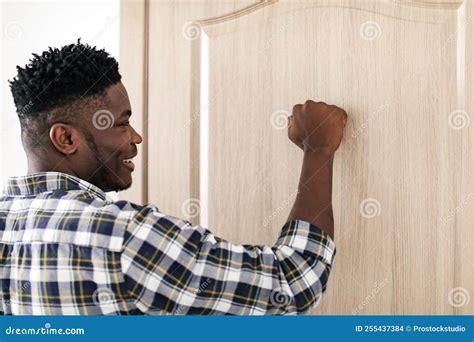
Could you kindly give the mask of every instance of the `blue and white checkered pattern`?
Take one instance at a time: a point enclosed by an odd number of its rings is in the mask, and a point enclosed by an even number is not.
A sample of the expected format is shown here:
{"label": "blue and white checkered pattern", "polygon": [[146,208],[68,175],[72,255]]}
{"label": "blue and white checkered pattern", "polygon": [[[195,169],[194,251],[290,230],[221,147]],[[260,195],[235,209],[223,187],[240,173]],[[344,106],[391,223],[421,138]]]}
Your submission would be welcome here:
{"label": "blue and white checkered pattern", "polygon": [[170,315],[251,315],[284,314],[292,315],[304,313],[314,305],[326,288],[336,250],[334,242],[319,228],[305,221],[297,220],[286,222],[274,246],[235,245],[213,235],[209,230],[181,219],[161,213],[155,205],[142,206],[126,201],[114,201],[99,188],[79,178],[59,172],[43,172],[25,176],[8,178],[0,203],[0,277],[1,281],[0,310],[2,314],[25,315],[100,315],[104,314],[125,315],[149,314]]}

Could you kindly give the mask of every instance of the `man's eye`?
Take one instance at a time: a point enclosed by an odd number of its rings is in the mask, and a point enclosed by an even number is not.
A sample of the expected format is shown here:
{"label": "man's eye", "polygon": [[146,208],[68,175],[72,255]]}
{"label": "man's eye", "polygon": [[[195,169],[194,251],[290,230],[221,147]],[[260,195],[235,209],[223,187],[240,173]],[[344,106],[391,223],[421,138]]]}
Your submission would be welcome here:
{"label": "man's eye", "polygon": [[127,126],[131,123],[128,121],[124,123],[119,126]]}

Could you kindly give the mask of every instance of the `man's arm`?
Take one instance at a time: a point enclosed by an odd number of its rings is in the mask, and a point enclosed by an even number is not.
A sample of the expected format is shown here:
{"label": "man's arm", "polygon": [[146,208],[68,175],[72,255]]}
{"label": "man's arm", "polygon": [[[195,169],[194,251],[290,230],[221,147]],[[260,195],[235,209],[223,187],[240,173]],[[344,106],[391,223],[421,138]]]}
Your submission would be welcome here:
{"label": "man's arm", "polygon": [[216,236],[205,228],[159,212],[156,207],[149,205],[139,208],[128,226],[121,258],[124,277],[124,287],[138,309],[147,314],[212,314],[251,315],[274,314],[302,314],[311,308],[325,290],[336,251],[334,242],[330,237],[333,233],[333,226],[331,202],[332,157],[340,142],[345,121],[345,112],[334,106],[308,101],[303,105],[295,105],[294,118],[289,125],[289,138],[305,151],[299,191],[288,221],[284,225],[274,246],[254,245],[235,245]]}
{"label": "man's arm", "polygon": [[332,206],[332,184],[333,162],[333,155],[320,151],[308,151],[304,153],[303,164],[298,188],[298,192],[292,209],[287,220],[289,221],[297,219],[306,221],[322,229],[334,240],[334,224]]}
{"label": "man's arm", "polygon": [[256,245],[235,245],[214,235],[205,228],[159,212],[155,206],[148,205],[141,207],[134,215],[126,231],[121,259],[124,281],[124,290],[131,302],[145,314],[206,315],[246,315],[303,314],[317,302],[326,287],[335,253],[335,243],[319,228],[305,221],[299,220],[288,221],[283,227],[274,246]]}
{"label": "man's arm", "polygon": [[297,197],[288,218],[289,221],[297,219],[306,221],[322,229],[333,239],[334,235],[334,224],[332,206],[332,184],[333,162],[334,155],[342,140],[343,132],[347,119],[347,113],[339,107],[320,102],[314,102],[309,100],[303,105],[299,104],[294,106],[293,114],[290,118],[288,126],[288,135],[291,140],[304,151],[304,156]]}

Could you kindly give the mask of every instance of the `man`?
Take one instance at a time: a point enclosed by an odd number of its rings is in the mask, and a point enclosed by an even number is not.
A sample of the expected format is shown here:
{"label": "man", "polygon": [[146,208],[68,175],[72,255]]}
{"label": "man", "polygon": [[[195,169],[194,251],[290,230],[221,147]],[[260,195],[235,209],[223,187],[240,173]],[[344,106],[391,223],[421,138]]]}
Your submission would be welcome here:
{"label": "man", "polygon": [[132,183],[133,161],[142,138],[130,124],[131,106],[119,73],[117,61],[104,51],[79,42],[35,55],[10,83],[22,130],[22,142],[28,158],[27,176],[12,177],[7,180],[0,202],[0,270],[1,284],[0,309],[3,314],[25,315],[170,314],[258,315],[269,314],[303,314],[314,305],[325,290],[335,254],[334,229],[331,201],[332,169],[334,154],[340,144],[347,116],[341,108],[311,101],[294,107],[288,126],[288,137],[304,151],[304,159],[298,193],[292,210],[274,246],[238,246],[214,236],[209,230],[160,212],[152,203],[143,206],[126,201],[113,201],[104,192],[128,189]]}

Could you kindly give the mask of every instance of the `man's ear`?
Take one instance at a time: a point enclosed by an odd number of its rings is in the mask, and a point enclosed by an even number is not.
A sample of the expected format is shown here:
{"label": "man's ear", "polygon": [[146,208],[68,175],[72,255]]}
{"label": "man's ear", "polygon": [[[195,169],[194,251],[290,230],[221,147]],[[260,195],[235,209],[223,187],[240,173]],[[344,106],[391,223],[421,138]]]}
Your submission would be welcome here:
{"label": "man's ear", "polygon": [[75,128],[70,125],[61,123],[56,123],[51,126],[49,133],[49,137],[53,145],[60,153],[68,155],[75,153],[77,151],[78,145],[81,141],[79,131]]}

